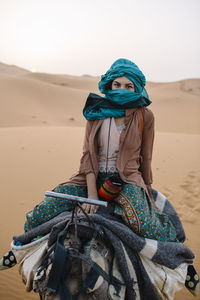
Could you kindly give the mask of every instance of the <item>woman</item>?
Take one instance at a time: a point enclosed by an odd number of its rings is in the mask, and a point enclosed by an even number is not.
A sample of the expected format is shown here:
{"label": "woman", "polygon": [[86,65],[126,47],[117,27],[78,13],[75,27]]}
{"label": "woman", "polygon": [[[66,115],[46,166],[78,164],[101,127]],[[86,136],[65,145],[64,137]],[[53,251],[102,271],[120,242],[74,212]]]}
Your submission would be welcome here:
{"label": "woman", "polygon": [[[155,205],[151,192],[152,176],[151,165],[154,135],[154,115],[147,107],[151,102],[145,89],[146,79],[140,69],[132,62],[126,59],[118,59],[105,74],[100,77],[99,88],[100,92],[106,96],[104,98],[95,94],[90,94],[82,111],[87,121],[83,151],[79,171],[67,182],[57,186],[53,191],[94,199],[105,199],[109,201],[108,208],[104,209],[88,204],[83,204],[82,208],[88,214],[98,213],[125,223],[136,233],[144,237],[161,241],[171,241],[178,242],[175,229],[167,215],[159,213]],[[26,215],[27,219],[23,228],[27,231],[49,220],[63,211],[72,209],[70,202],[59,198],[46,197],[42,202]],[[17,263],[12,251],[11,251],[0,260],[0,270],[11,267]],[[187,276],[197,276],[194,269],[191,265]],[[197,295],[197,278],[192,293]]]}
{"label": "woman", "polygon": [[[99,199],[100,194],[97,192],[107,177],[114,177],[114,181],[122,184],[122,189],[118,196],[110,203],[107,214],[120,220],[123,219],[132,230],[145,237],[165,241],[176,241],[176,233],[172,224],[166,215],[157,213],[151,192],[152,177],[151,164],[154,134],[154,118],[153,114],[147,107],[151,102],[144,87],[146,82],[145,77],[139,68],[132,62],[126,59],[118,59],[101,79],[99,83],[99,89],[101,93],[105,94],[105,98],[91,93],[88,97],[83,112],[87,121],[83,152],[78,173],[72,177],[69,181],[56,187],[53,191],[64,193],[95,199]],[[27,220],[25,224],[25,232],[41,223],[46,221],[63,210],[71,210],[71,204],[58,199],[48,197],[43,200],[40,205],[36,206],[31,212],[27,213]],[[83,204],[82,207],[87,213],[106,213],[106,211],[98,210],[98,207],[88,204]]]}

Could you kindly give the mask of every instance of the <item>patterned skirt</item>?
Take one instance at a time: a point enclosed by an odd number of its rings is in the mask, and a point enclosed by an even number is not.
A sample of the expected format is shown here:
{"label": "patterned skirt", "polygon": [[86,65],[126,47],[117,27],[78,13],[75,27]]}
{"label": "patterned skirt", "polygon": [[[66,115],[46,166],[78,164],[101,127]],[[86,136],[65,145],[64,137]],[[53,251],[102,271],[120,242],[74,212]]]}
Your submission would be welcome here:
{"label": "patterned skirt", "polygon": [[[176,232],[174,227],[166,214],[156,212],[153,207],[151,201],[143,188],[132,184],[124,183],[121,192],[114,201],[115,205],[114,211],[114,215],[121,216],[125,224],[126,224],[137,234],[146,238],[162,241],[177,241],[176,236]],[[72,209],[71,201],[58,198],[50,197],[45,197],[43,201],[32,210],[26,214],[26,221],[24,227],[25,232],[51,219],[63,211],[71,211]],[[87,186],[63,185],[59,185],[53,190],[56,192],[83,197],[87,197]],[[105,174],[105,173],[99,173],[97,181],[97,190],[105,178]],[[107,174],[106,176],[112,175],[111,174]],[[115,173],[114,176],[119,175]]]}

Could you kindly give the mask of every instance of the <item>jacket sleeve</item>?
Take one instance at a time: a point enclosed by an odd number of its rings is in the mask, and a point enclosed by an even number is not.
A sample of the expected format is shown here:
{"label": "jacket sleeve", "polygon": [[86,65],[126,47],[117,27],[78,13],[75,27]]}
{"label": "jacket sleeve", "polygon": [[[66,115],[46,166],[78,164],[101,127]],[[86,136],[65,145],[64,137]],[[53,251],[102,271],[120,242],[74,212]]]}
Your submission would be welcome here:
{"label": "jacket sleeve", "polygon": [[142,139],[141,152],[141,161],[140,170],[142,174],[143,179],[146,185],[148,185],[152,184],[153,180],[152,175],[152,170],[151,166],[153,149],[154,135],[154,116],[151,110],[147,109],[145,109],[145,114],[143,114],[144,126]]}
{"label": "jacket sleeve", "polygon": [[85,134],[83,146],[83,153],[80,162],[79,173],[85,174],[85,175],[92,172],[92,173],[94,172],[93,170],[90,153],[89,150],[89,139],[91,131],[92,125],[92,121],[87,121],[85,132]]}

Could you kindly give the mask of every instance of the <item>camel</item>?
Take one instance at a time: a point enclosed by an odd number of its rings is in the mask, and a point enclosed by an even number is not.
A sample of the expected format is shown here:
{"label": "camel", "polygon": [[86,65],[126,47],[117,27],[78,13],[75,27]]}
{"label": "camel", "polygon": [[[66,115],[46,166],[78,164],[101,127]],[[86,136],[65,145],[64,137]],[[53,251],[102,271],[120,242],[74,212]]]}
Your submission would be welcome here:
{"label": "camel", "polygon": [[[154,191],[155,202],[160,209],[169,215],[177,231],[177,236],[180,242],[175,243],[163,242],[147,239],[136,234],[127,226],[115,219],[111,220],[105,215],[96,214],[92,215],[81,214],[77,216],[77,209],[81,204],[75,205],[73,212],[64,212],[51,220],[22,235],[14,237],[12,248],[19,265],[19,271],[26,286],[27,291],[33,290],[40,295],[41,300],[90,299],[103,300],[110,299],[117,300],[162,299],[172,300],[176,292],[184,287],[188,265],[192,263],[194,256],[191,250],[184,245],[185,234],[178,216],[174,209],[166,198],[161,193]],[[16,246],[16,241],[22,241],[22,246]],[[40,238],[36,238],[39,232]]]}

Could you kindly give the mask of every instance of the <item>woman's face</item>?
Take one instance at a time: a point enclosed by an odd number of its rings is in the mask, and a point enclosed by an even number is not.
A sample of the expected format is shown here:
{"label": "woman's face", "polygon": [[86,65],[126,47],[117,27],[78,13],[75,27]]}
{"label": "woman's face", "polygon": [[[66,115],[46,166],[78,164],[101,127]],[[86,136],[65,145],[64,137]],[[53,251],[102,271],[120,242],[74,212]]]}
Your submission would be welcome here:
{"label": "woman's face", "polygon": [[123,77],[119,77],[115,79],[112,83],[112,90],[117,89],[124,89],[129,90],[134,92],[135,90],[135,88],[133,82],[129,80],[129,79],[124,76]]}

